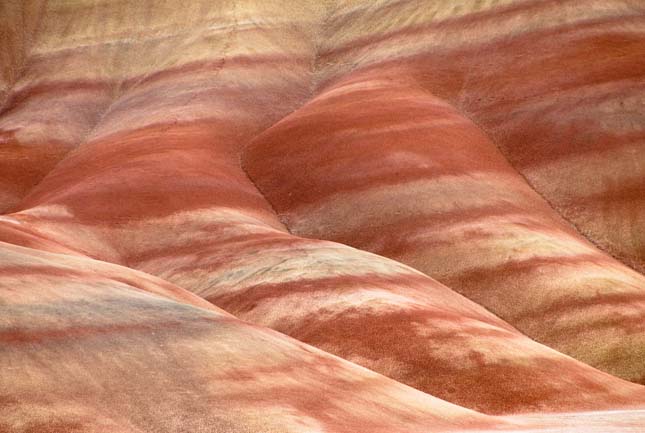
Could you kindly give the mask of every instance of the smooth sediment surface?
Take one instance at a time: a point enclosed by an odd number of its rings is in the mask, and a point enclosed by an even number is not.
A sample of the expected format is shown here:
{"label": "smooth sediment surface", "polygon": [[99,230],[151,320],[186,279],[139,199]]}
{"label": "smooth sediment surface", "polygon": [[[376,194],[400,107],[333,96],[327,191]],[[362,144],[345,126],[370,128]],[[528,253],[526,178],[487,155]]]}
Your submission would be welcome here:
{"label": "smooth sediment surface", "polygon": [[411,432],[640,432],[645,424],[645,201],[644,121],[642,92],[645,85],[645,5],[639,1],[287,1],[33,1],[6,1],[0,9],[0,432]]}

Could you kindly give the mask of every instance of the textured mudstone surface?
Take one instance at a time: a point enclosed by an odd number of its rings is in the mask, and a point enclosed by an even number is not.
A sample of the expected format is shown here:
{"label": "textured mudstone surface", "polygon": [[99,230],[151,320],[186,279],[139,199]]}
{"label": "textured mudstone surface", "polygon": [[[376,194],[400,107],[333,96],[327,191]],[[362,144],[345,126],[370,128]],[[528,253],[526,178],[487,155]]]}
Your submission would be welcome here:
{"label": "textured mudstone surface", "polygon": [[390,432],[501,431],[524,432],[640,432],[645,422],[645,172],[643,90],[645,75],[645,4],[639,1],[420,1],[314,0],[6,1],[0,8],[0,432]]}

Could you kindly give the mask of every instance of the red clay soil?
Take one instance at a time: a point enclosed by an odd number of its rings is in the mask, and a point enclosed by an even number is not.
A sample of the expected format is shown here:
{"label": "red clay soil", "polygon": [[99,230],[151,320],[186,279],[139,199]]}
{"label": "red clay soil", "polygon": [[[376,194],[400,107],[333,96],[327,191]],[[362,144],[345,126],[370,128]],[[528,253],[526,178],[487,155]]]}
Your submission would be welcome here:
{"label": "red clay soil", "polygon": [[643,87],[643,3],[636,1],[315,1],[61,2],[11,1],[0,5],[0,375],[0,432],[477,432],[639,432],[645,421],[645,281],[643,271],[643,116],[638,110]]}

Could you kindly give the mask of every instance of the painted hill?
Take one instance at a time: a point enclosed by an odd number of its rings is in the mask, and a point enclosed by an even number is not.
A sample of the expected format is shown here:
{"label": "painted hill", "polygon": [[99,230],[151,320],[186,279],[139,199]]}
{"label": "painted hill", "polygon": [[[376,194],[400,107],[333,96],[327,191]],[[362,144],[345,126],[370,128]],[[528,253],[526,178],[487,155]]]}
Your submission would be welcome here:
{"label": "painted hill", "polygon": [[0,258],[0,432],[398,432],[489,431],[637,432],[645,423],[645,278],[643,274],[644,176],[642,129],[645,121],[638,109],[645,68],[644,4],[637,1],[257,1],[42,1],[9,1],[0,5]]}

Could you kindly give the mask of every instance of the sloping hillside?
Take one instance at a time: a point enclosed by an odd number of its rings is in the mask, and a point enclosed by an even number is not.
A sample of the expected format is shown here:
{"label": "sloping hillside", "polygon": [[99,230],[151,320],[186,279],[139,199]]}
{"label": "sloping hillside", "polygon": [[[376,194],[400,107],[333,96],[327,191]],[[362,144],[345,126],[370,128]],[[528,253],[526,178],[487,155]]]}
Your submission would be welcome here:
{"label": "sloping hillside", "polygon": [[645,4],[639,1],[475,1],[143,0],[8,0],[0,10],[0,432],[477,432],[640,432],[645,424],[645,289],[644,267],[645,181],[643,90],[645,83]]}

